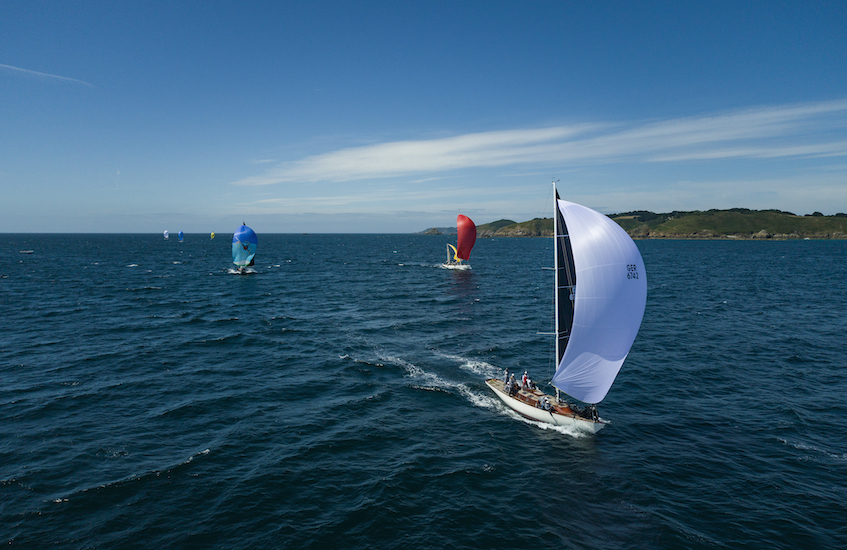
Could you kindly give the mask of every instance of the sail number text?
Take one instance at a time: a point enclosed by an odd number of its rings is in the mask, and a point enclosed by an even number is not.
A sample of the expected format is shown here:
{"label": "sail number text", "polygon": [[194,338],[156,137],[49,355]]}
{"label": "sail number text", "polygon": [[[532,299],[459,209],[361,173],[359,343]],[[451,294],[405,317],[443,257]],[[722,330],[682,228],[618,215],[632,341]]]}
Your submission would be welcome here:
{"label": "sail number text", "polygon": [[636,279],[640,278],[638,276],[637,265],[633,264],[628,264],[627,267],[627,278],[630,279]]}

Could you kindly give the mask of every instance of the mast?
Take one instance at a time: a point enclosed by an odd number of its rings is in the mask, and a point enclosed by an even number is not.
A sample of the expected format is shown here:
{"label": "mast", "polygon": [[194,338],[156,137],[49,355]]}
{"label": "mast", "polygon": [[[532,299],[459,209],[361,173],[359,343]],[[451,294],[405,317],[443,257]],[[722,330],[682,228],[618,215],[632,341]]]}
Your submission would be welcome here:
{"label": "mast", "polygon": [[[556,190],[556,181],[553,181],[553,203],[554,209],[552,222],[554,226],[554,239],[553,243],[554,253],[554,309],[555,315],[554,319],[555,359],[554,372],[558,367],[558,363],[561,356],[559,352],[559,291],[559,265],[558,242],[559,238],[558,231],[558,194]],[[557,403],[559,400],[559,389],[556,387],[556,395]]]}
{"label": "mast", "polygon": [[[556,370],[558,370],[570,341],[571,331],[573,326],[576,286],[576,270],[574,262],[570,232],[559,205],[559,197],[554,184],[554,245],[555,267],[555,307]],[[557,399],[559,390],[557,386]]]}

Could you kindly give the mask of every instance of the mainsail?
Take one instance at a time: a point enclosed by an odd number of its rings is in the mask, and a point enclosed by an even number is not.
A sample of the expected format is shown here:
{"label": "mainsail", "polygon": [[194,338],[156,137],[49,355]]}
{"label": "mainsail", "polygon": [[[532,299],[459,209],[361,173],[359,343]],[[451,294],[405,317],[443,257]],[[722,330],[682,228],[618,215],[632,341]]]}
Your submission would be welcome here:
{"label": "mainsail", "polygon": [[476,239],[476,227],[472,220],[466,216],[460,214],[457,218],[457,246],[455,250],[455,258],[463,260],[469,260],[469,256]]}
{"label": "mainsail", "polygon": [[591,209],[562,200],[556,194],[555,244],[556,260],[555,294],[556,298],[557,368],[552,380],[553,385],[569,395],[586,403],[597,404],[604,398],[615,379],[636,337],[646,305],[646,274],[642,258],[635,244],[626,232],[613,220]]}
{"label": "mainsail", "polygon": [[233,234],[232,245],[232,260],[234,264],[240,267],[245,267],[253,264],[253,259],[256,253],[258,241],[255,233],[249,226],[243,225]]}

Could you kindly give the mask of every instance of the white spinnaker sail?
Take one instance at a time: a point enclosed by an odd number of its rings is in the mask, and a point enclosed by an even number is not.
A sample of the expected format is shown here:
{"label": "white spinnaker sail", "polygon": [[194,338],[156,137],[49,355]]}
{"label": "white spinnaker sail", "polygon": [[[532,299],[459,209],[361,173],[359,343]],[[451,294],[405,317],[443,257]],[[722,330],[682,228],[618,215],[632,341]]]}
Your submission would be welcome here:
{"label": "white spinnaker sail", "polygon": [[[646,274],[642,258],[634,242],[618,224],[606,216],[586,207],[558,199],[558,207],[565,220],[572,250],[576,276],[576,286],[573,321],[567,346],[552,381],[555,386],[569,395],[586,403],[599,403],[604,398],[615,379],[636,337],[646,305]],[[558,299],[568,301],[570,292],[566,291]]]}

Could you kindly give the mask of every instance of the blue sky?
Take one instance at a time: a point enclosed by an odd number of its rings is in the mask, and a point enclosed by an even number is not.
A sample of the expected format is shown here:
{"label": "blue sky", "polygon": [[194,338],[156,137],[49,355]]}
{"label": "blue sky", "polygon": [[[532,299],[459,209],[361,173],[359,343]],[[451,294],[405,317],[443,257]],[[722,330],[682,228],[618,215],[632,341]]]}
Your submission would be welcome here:
{"label": "blue sky", "polygon": [[607,213],[634,210],[666,211],[740,207],[831,214],[847,211],[847,5],[842,2],[655,2],[481,1],[59,2],[3,0],[0,9],[0,232],[229,232],[245,221],[258,232],[410,232],[452,224],[461,212],[479,224],[504,218],[520,221],[549,215],[549,183],[558,178],[561,196]]}

